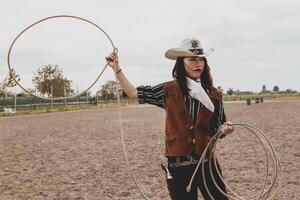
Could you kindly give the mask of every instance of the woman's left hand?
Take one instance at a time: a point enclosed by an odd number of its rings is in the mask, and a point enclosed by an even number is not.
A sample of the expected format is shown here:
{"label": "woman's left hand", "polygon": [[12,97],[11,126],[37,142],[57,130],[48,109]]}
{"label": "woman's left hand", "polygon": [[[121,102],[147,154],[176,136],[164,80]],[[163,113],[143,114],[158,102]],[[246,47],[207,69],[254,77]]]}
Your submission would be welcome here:
{"label": "woman's left hand", "polygon": [[234,128],[231,121],[227,121],[219,127],[219,131],[221,128],[221,131],[226,135],[224,136],[231,134],[234,130]]}

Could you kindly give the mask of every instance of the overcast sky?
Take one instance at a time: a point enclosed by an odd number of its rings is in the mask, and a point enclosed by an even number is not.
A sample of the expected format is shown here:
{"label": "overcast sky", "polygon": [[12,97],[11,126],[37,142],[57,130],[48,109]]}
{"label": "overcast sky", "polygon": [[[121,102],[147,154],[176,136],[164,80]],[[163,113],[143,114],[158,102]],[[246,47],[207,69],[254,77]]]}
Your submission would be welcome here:
{"label": "overcast sky", "polygon": [[[244,90],[260,91],[264,83],[271,91],[274,85],[278,85],[280,90],[293,89],[300,90],[300,55],[300,0],[294,0],[233,0],[205,1],[195,0],[191,1],[173,0],[156,1],[130,0],[125,1],[77,0],[25,0],[21,1],[13,0],[0,0],[0,22],[1,26],[0,37],[0,81],[7,75],[7,66],[6,57],[10,43],[19,32],[32,23],[47,16],[64,14],[79,16],[93,21],[108,33],[119,50],[120,64],[129,80],[136,86],[141,85],[155,85],[172,79],[171,72],[175,61],[166,60],[164,54],[167,49],[177,47],[184,38],[198,37],[205,49],[213,47],[216,51],[207,58],[211,68],[215,86],[220,86],[225,90],[229,88]],[[50,64],[58,64],[63,70],[65,75],[73,81],[73,87],[83,90],[93,81],[105,63],[104,56],[112,50],[111,46],[104,34],[98,31],[90,25],[79,21],[67,19],[46,21],[25,33],[15,44],[12,55],[12,64],[21,78],[25,87],[29,87],[33,72],[43,65]],[[94,90],[108,80],[114,80],[112,69],[107,69]]]}

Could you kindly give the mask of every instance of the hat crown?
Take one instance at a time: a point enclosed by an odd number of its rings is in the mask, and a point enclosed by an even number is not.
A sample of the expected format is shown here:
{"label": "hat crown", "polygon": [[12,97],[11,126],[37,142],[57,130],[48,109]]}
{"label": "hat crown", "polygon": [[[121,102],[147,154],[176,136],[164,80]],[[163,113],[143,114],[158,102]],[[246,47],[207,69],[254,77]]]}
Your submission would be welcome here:
{"label": "hat crown", "polygon": [[165,56],[167,58],[173,60],[175,60],[180,57],[207,57],[215,50],[212,48],[208,50],[204,50],[200,42],[197,38],[189,38],[182,41],[179,47],[175,48],[172,48],[166,51]]}
{"label": "hat crown", "polygon": [[187,49],[202,49],[202,46],[200,42],[197,38],[189,38],[191,39],[186,39],[181,42],[180,48]]}

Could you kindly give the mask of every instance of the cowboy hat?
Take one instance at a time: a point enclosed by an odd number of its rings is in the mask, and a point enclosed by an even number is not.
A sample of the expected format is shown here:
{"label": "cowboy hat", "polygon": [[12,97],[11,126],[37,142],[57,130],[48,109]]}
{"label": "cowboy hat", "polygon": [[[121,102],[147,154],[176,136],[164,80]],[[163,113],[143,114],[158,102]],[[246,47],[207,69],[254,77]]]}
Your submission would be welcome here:
{"label": "cowboy hat", "polygon": [[180,48],[173,48],[166,51],[165,56],[167,58],[172,60],[176,60],[179,57],[205,57],[210,55],[214,50],[213,48],[209,49],[208,51],[204,51],[199,40],[196,38],[190,38],[182,41],[180,46],[178,47]]}

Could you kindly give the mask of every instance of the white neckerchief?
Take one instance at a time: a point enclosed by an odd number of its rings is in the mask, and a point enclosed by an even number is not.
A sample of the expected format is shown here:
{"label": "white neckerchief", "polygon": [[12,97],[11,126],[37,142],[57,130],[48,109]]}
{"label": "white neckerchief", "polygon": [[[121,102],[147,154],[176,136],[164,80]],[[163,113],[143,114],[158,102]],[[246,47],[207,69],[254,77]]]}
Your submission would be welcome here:
{"label": "white neckerchief", "polygon": [[214,112],[214,106],[207,94],[203,88],[201,84],[201,81],[199,77],[196,81],[186,76],[187,82],[187,87],[190,89],[189,93],[191,97],[196,99],[200,101],[206,108],[212,112]]}

